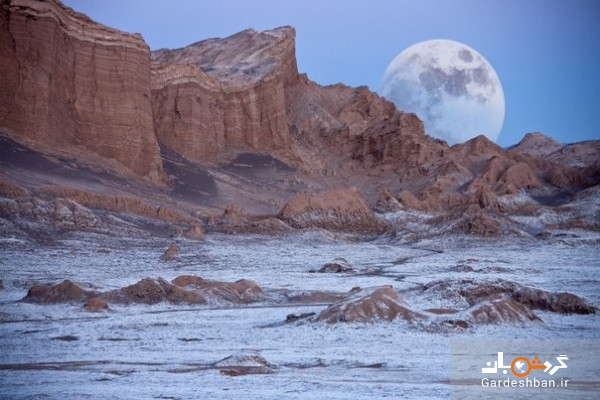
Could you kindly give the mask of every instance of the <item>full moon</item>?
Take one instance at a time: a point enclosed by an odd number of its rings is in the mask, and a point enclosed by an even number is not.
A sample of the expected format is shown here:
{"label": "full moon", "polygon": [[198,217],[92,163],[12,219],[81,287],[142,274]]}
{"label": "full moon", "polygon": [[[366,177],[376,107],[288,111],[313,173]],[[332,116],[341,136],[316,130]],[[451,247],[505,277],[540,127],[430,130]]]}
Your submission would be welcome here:
{"label": "full moon", "polygon": [[387,68],[384,74],[381,94],[394,103],[400,110],[416,113],[423,121],[426,133],[445,140],[450,144],[460,143],[482,134],[495,142],[503,126],[505,114],[505,101],[502,86],[497,74],[488,61],[475,50],[459,42],[439,39],[420,42],[404,50],[394,58]]}

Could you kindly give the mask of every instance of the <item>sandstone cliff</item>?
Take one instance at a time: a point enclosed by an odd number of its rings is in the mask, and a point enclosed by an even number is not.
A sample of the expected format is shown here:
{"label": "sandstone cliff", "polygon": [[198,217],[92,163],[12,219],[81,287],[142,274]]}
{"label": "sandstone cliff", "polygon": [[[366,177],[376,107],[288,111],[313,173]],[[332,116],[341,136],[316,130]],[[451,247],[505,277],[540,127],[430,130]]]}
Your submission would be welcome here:
{"label": "sandstone cliff", "polygon": [[0,131],[32,146],[58,153],[74,155],[77,159],[95,162],[113,160],[117,163],[113,167],[124,166],[137,175],[158,181],[162,171],[157,141],[154,135],[149,85],[150,76],[149,49],[140,34],[127,34],[96,23],[84,15],[65,7],[59,1],[3,0],[0,9],[0,86],[2,93],[0,100]]}
{"label": "sandstone cliff", "polygon": [[274,152],[285,158],[294,159],[289,150],[291,140],[288,130],[288,119],[285,106],[288,86],[297,79],[295,52],[295,31],[290,26],[262,32],[247,30],[224,39],[211,39],[196,43],[181,49],[171,50],[164,49],[153,52],[152,94],[155,128],[160,143],[193,160],[205,162],[217,162],[227,160],[241,151],[249,150]]}

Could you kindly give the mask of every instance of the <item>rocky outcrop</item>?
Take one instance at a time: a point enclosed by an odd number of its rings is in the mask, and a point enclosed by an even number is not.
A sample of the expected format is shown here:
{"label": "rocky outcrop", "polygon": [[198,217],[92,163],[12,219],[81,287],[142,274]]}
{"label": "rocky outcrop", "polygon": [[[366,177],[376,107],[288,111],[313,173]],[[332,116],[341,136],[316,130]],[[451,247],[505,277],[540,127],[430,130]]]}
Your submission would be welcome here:
{"label": "rocky outcrop", "polygon": [[135,284],[101,293],[83,289],[71,281],[67,280],[56,285],[40,284],[32,286],[23,301],[41,304],[47,304],[77,302],[85,302],[84,309],[91,311],[96,311],[107,309],[108,303],[129,304],[133,303],[150,305],[165,302],[176,304],[206,304],[210,303],[223,304],[245,304],[265,300],[266,296],[260,287],[253,281],[244,279],[233,282],[222,282],[206,280],[196,276],[184,275],[174,279],[172,283],[160,278],[156,279],[148,278],[143,279]]}
{"label": "rocky outcrop", "polygon": [[320,312],[314,320],[329,323],[337,323],[341,322],[350,323],[361,323],[381,321],[391,321],[397,319],[402,319],[406,321],[412,321],[416,319],[424,319],[424,315],[409,308],[396,291],[390,286],[383,286],[361,290],[340,303],[333,305]]}
{"label": "rocky outcrop", "polygon": [[519,153],[540,157],[545,157],[561,149],[563,145],[552,138],[545,135],[539,132],[533,132],[531,133],[527,133],[517,145],[510,147],[510,149]]}
{"label": "rocky outcrop", "polygon": [[120,289],[113,290],[105,293],[100,296],[111,303],[117,303],[126,304],[130,303],[149,304],[151,305],[163,302],[167,302],[177,304],[183,303],[190,304],[205,304],[208,302],[204,294],[196,291],[189,291],[172,284],[161,278],[158,279],[146,278],[134,284]]}
{"label": "rocky outcrop", "polygon": [[275,152],[289,157],[290,139],[286,106],[287,87],[297,78],[295,51],[295,30],[289,26],[259,33],[250,29],[223,39],[212,39],[199,42],[181,49],[171,50],[164,49],[153,52],[152,95],[156,133],[160,143],[193,160],[206,161],[225,161],[241,150],[250,149]]}
{"label": "rocky outcrop", "polygon": [[468,321],[479,324],[515,323],[522,323],[532,321],[541,321],[541,319],[526,305],[506,296],[498,296],[497,298],[493,298],[482,301],[476,304],[464,312]]}
{"label": "rocky outcrop", "polygon": [[323,265],[320,269],[316,270],[312,270],[308,272],[329,273],[352,273],[357,271],[346,259],[342,257],[338,257],[332,261]]}
{"label": "rocky outcrop", "polygon": [[213,298],[222,301],[240,304],[266,300],[266,295],[256,282],[246,279],[242,279],[235,282],[222,282],[203,279],[195,276],[185,275],[175,278],[171,283],[179,287],[202,292],[209,299]]}
{"label": "rocky outcrop", "polygon": [[169,261],[173,260],[178,257],[179,252],[179,248],[176,242],[171,242],[168,247],[164,252],[162,256],[161,255],[161,260],[165,261]]}
{"label": "rocky outcrop", "polygon": [[128,34],[102,25],[64,6],[59,1],[11,0],[1,2],[0,13],[0,114],[0,131],[31,147],[45,150],[51,153],[71,156],[81,162],[100,165],[107,169],[126,174],[135,174],[156,182],[162,180],[162,169],[158,144],[154,134],[150,93],[150,76],[149,49],[140,34]]}
{"label": "rocky outcrop", "polygon": [[38,284],[31,287],[23,301],[27,302],[43,304],[65,303],[72,302],[81,302],[95,296],[98,293],[91,291],[85,290],[70,280],[66,280],[56,285],[42,284]]}
{"label": "rocky outcrop", "polygon": [[309,80],[305,75],[301,75],[299,80],[290,88],[291,96],[287,96],[288,102],[290,129],[299,147],[309,147],[314,149],[317,153],[321,152],[318,164],[308,163],[307,167],[312,169],[320,165],[324,169],[328,163],[327,159],[334,155],[343,160],[355,160],[366,167],[390,162],[401,168],[415,168],[429,160],[441,156],[446,148],[446,144],[424,135],[423,124],[416,115],[398,111],[393,104],[364,87],[354,88],[340,84],[323,87]]}
{"label": "rocky outcrop", "polygon": [[109,308],[108,304],[105,299],[98,297],[92,297],[85,302],[83,306],[84,310],[88,311],[89,312],[101,312],[109,310]]}
{"label": "rocky outcrop", "polygon": [[521,284],[517,282],[498,279],[489,281],[472,279],[451,279],[449,280],[432,282],[425,285],[424,290],[425,296],[432,294],[436,296],[441,296],[445,299],[452,302],[459,308],[466,306],[473,306],[485,301],[492,301],[509,299],[515,301],[532,309],[562,313],[588,314],[595,313],[597,308],[587,300],[571,293],[561,292],[552,292]]}
{"label": "rocky outcrop", "polygon": [[227,357],[215,363],[213,367],[218,368],[221,374],[232,376],[255,374],[269,374],[274,372],[273,367],[265,358],[258,354],[254,353],[248,354],[238,354]]}
{"label": "rocky outcrop", "polygon": [[283,208],[280,213],[280,218],[292,226],[298,228],[320,228],[337,231],[372,232],[382,231],[383,226],[375,217],[357,188],[353,188],[326,191],[315,194],[307,193],[299,193],[292,197]]}

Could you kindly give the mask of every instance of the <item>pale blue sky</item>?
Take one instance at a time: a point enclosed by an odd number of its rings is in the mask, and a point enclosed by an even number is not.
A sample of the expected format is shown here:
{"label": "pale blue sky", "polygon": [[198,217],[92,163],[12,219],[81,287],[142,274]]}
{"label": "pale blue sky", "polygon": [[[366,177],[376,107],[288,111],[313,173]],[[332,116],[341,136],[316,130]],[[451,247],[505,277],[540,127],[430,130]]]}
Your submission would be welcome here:
{"label": "pale blue sky", "polygon": [[527,132],[541,131],[562,142],[569,142],[600,138],[600,1],[590,0],[395,0],[346,0],[342,1],[326,0],[225,0],[213,1],[177,0],[65,0],[64,3],[102,23],[125,31],[141,33],[152,49],[181,47],[206,38],[228,36],[246,28],[261,30],[287,25],[295,26],[297,33],[297,54],[299,69],[320,84],[344,83],[353,86],[366,85],[379,92],[382,75],[389,62],[403,49],[422,40],[444,38],[460,41],[474,48],[490,61],[502,81],[506,99],[506,120],[498,141],[503,146],[514,144]]}

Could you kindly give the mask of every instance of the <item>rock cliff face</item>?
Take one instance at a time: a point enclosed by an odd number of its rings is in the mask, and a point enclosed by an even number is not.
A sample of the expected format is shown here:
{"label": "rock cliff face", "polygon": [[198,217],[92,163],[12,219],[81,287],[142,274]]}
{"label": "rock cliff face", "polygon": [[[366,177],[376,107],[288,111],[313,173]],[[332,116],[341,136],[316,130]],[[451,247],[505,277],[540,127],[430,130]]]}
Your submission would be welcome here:
{"label": "rock cliff face", "polygon": [[242,150],[269,151],[289,159],[293,158],[289,152],[291,139],[288,130],[288,119],[285,106],[288,86],[298,78],[295,55],[295,31],[290,26],[263,32],[247,30],[227,38],[202,41],[181,49],[173,50],[164,49],[153,52],[152,95],[156,134],[160,142],[192,160],[215,162],[226,160]]}
{"label": "rock cliff face", "polygon": [[150,101],[150,76],[149,49],[140,34],[128,34],[101,25],[53,0],[49,1],[21,0],[3,0],[0,4],[0,86],[2,93],[0,100],[0,131],[33,147],[69,155],[88,162],[114,161],[113,170],[123,166],[139,176],[158,181],[162,172],[158,146],[153,130],[152,111]]}
{"label": "rock cliff face", "polygon": [[[322,149],[321,159],[331,158],[331,151],[343,160],[356,160],[363,166],[370,167],[390,163],[402,169],[416,168],[421,164],[434,158],[439,158],[448,146],[443,142],[434,139],[425,135],[422,123],[416,115],[399,111],[393,104],[364,87],[353,88],[340,84],[329,86],[320,86],[303,75],[290,89],[291,94],[288,104],[290,129],[298,145],[300,154],[307,154],[306,148],[311,148],[313,153]],[[332,169],[325,160],[324,168]]]}

